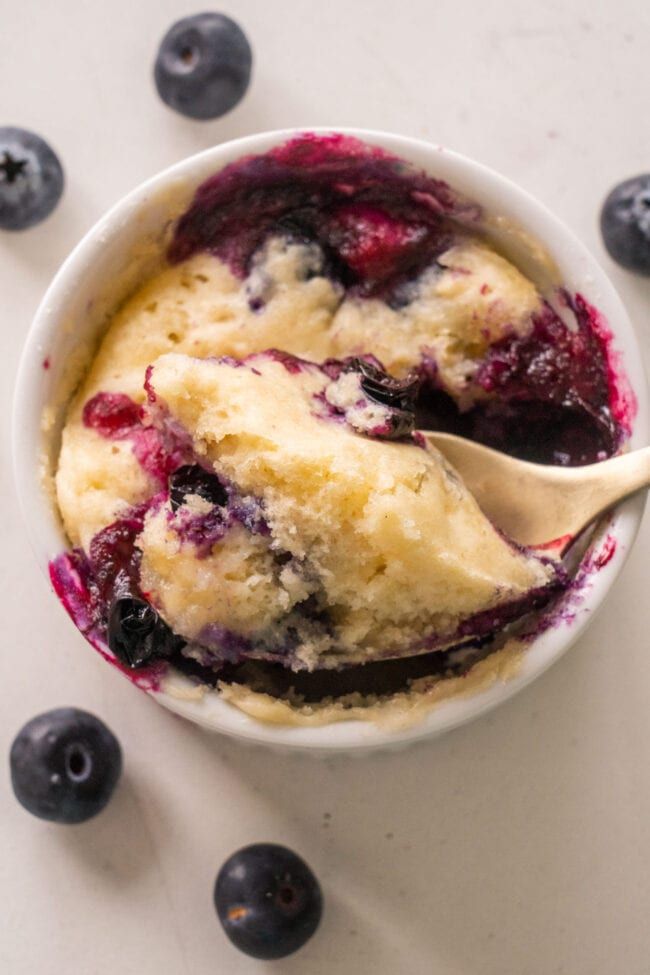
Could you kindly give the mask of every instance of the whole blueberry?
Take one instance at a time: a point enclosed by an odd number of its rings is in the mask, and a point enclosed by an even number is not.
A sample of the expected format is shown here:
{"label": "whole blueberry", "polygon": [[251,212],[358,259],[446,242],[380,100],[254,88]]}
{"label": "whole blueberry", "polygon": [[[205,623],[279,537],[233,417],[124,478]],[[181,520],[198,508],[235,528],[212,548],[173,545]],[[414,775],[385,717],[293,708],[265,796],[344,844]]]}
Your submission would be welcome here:
{"label": "whole blueberry", "polygon": [[612,258],[625,268],[646,275],[650,275],[650,174],[644,174],[627,180],[614,187],[606,199],[602,208],[600,219],[601,232],[606,249]]}
{"label": "whole blueberry", "polygon": [[216,506],[223,507],[228,503],[228,494],[216,474],[209,472],[199,465],[185,465],[174,471],[168,478],[171,511],[175,511],[184,504],[188,496],[196,495]]}
{"label": "whole blueberry", "polygon": [[355,371],[361,374],[360,386],[364,394],[372,401],[389,408],[390,412],[386,431],[381,435],[386,439],[399,439],[412,434],[415,428],[415,403],[420,381],[416,375],[410,374],[404,379],[397,379],[371,363],[360,358],[352,357],[345,366],[346,371]]}
{"label": "whole blueberry", "polygon": [[64,183],[63,169],[57,156],[48,144],[39,136],[25,129],[13,127],[0,127],[0,229],[13,231],[24,230],[42,221],[54,210],[62,195]]}
{"label": "whole blueberry", "polygon": [[24,726],[13,741],[10,752],[10,765],[12,785],[16,797],[23,807],[39,818],[55,822],[70,824],[83,822],[101,812],[110,800],[121,773],[122,763],[121,748],[116,738],[103,722],[91,714],[75,708],[58,708],[35,717]]}
{"label": "whole blueberry", "polygon": [[320,885],[310,868],[297,854],[279,844],[258,843],[244,848],[235,853],[224,863],[217,877],[214,890],[214,901],[217,913],[227,935],[233,944],[244,953],[259,959],[275,959],[284,957],[296,951],[308,941],[317,929],[322,915],[322,895]]}
{"label": "whole blueberry", "polygon": [[170,656],[185,642],[175,635],[151,604],[139,597],[130,595],[118,595],[112,601],[109,612],[108,625],[108,643],[111,650],[120,661],[131,669],[140,669],[156,660]]}
{"label": "whole blueberry", "polygon": [[243,97],[249,85],[252,65],[252,52],[247,38],[238,24],[224,14],[208,12],[181,19],[173,24],[161,42],[154,66],[154,78],[159,95],[168,106],[186,116],[202,120],[217,118],[231,110]]}

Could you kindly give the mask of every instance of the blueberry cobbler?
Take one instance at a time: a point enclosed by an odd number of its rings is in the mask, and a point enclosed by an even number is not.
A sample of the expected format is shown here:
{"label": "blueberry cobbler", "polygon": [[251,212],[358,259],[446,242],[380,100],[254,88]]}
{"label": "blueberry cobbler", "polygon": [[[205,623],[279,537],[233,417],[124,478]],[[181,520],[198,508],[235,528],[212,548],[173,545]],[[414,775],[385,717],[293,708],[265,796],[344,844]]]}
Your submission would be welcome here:
{"label": "blueberry cobbler", "polygon": [[449,429],[524,458],[562,465],[594,462],[618,451],[629,432],[632,406],[614,372],[603,321],[581,296],[561,292],[553,308],[531,280],[489,242],[481,210],[444,183],[375,148],[347,137],[304,135],[265,154],[242,159],[207,179],[173,229],[164,268],[118,308],[67,416],[56,474],[57,501],[72,548],[51,563],[52,584],[86,639],[145,688],[170,690],[181,673],[202,694],[216,693],[262,720],[302,723],[379,715],[398,701],[406,712],[494,666],[501,652],[571,583],[566,568],[545,551],[518,547],[490,524],[458,475],[417,429]]}

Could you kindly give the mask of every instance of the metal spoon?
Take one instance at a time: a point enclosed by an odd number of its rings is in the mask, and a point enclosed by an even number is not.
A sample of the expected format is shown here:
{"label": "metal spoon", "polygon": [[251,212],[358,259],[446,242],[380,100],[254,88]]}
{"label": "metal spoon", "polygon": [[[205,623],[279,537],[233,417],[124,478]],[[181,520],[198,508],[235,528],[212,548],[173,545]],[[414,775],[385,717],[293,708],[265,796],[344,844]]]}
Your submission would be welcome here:
{"label": "metal spoon", "polygon": [[459,473],[484,512],[496,526],[512,539],[527,546],[538,546],[556,542],[556,550],[560,555],[582,531],[600,515],[628,496],[650,486],[650,446],[591,465],[576,467],[554,467],[522,461],[474,442],[451,434],[421,431],[428,442],[439,450]]}

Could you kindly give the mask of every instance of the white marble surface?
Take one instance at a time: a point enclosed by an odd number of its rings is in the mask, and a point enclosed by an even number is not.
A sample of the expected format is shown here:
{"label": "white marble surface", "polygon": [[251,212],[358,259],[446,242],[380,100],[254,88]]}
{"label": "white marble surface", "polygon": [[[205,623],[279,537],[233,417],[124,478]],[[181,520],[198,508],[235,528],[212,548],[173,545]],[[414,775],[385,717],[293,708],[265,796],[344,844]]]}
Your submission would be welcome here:
{"label": "white marble surface", "polygon": [[[110,722],[126,749],[126,775],[115,801],[99,819],[77,828],[56,828],[31,819],[13,801],[5,769],[0,786],[0,971],[9,975],[154,975],[246,975],[260,971],[338,975],[475,975],[647,975],[650,904],[650,610],[646,562],[650,533],[648,519],[621,578],[591,632],[550,672],[501,710],[438,741],[395,755],[325,762],[250,750],[207,735],[164,712],[94,658],[51,597],[23,542],[9,460],[9,410],[16,363],[29,322],[48,281],[71,247],[109,205],[140,181],[178,159],[217,141],[267,128],[316,124],[364,125],[431,139],[479,158],[520,182],[562,216],[604,261],[630,310],[647,356],[650,334],[650,284],[615,269],[603,254],[596,228],[597,207],[612,182],[650,167],[648,108],[650,9],[644,0],[487,0],[462,4],[455,0],[328,0],[320,5],[292,0],[231,0],[223,8],[240,20],[251,37],[256,57],[254,84],[244,103],[224,120],[200,125],[173,115],[158,101],[149,74],[158,39],[174,18],[202,7],[182,0],[65,0],[65,4],[1,0],[0,123],[31,126],[60,150],[69,177],[66,197],[52,220],[24,235],[0,235],[0,261],[3,538],[0,742],[4,755],[17,728],[37,711],[66,703],[88,707]],[[218,865],[236,846],[264,839],[282,841],[302,852],[321,876],[328,904],[322,930],[301,954],[271,967],[240,955],[226,942],[213,913],[210,891]]]}

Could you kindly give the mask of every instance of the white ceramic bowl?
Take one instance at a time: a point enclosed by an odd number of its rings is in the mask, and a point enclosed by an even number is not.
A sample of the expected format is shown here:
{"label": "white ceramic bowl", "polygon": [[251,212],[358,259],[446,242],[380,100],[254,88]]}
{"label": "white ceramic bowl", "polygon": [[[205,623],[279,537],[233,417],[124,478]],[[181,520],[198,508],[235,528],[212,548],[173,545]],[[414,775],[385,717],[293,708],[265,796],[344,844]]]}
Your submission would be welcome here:
{"label": "white ceramic bowl", "polygon": [[[146,274],[159,252],[172,215],[176,214],[204,179],[245,154],[263,152],[297,134],[296,129],[256,135],[220,145],[183,161],[142,185],[117,204],[83,239],[57,273],[40,306],[27,339],[17,379],[14,422],[14,465],[27,531],[42,569],[47,572],[49,560],[67,546],[61,525],[42,478],[43,452],[54,457],[66,403],[62,389],[71,390],[102,330],[108,312]],[[202,701],[178,699],[163,692],[153,692],[160,703],[195,722],[233,736],[262,743],[320,751],[361,750],[377,746],[392,746],[440,733],[472,719],[515,694],[558,659],[581,634],[604,599],[622,567],[640,523],[645,497],[638,497],[620,506],[606,530],[617,540],[613,557],[591,580],[570,618],[553,626],[530,643],[517,676],[471,695],[441,702],[415,727],[395,733],[364,722],[349,721],[322,727],[288,727],[261,724],[220,699],[216,694],[206,694]],[[505,226],[520,225],[552,254],[568,290],[584,294],[604,315],[614,335],[622,364],[639,401],[630,446],[644,446],[649,428],[646,389],[636,338],[624,307],[601,268],[574,235],[542,205],[510,181],[478,163],[438,146],[377,131],[341,130],[388,150],[442,179],[483,206],[488,213],[505,217]],[[606,542],[603,531],[593,541],[595,549]],[[46,433],[43,429],[44,410],[52,421]],[[51,368],[42,368],[47,356]]]}

